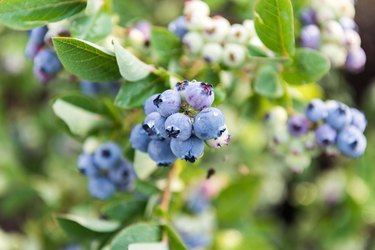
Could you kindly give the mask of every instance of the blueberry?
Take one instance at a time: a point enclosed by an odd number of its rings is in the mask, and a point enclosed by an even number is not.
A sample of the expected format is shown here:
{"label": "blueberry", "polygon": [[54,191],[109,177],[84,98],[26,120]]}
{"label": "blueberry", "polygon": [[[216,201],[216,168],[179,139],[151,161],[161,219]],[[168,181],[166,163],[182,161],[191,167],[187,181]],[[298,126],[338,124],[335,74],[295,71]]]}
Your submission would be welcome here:
{"label": "blueberry", "polygon": [[208,16],[210,12],[209,6],[205,2],[198,0],[193,0],[191,1],[185,1],[184,8],[184,12],[183,10],[184,15],[198,14],[204,16]]}
{"label": "blueberry", "polygon": [[200,214],[209,209],[211,204],[210,205],[210,201],[207,196],[200,192],[202,190],[195,190],[188,198],[186,204],[187,202],[187,208],[194,214]]}
{"label": "blueberry", "polygon": [[129,190],[133,187],[133,183],[135,178],[135,173],[133,167],[131,163],[124,159],[122,159],[119,165],[115,168],[109,170],[108,174],[108,178],[116,185],[119,190],[124,191]]}
{"label": "blueberry", "polygon": [[165,122],[165,130],[168,137],[174,138],[182,141],[186,140],[191,137],[192,131],[192,122],[191,118],[183,114],[179,113],[175,113],[167,118]]}
{"label": "blueberry", "polygon": [[325,55],[329,60],[331,63],[332,67],[340,67],[344,66],[347,56],[347,49],[343,46],[339,44],[335,43],[323,43],[320,49],[321,53]]}
{"label": "blueberry", "polygon": [[223,55],[223,62],[226,66],[231,67],[238,67],[244,63],[247,55],[246,48],[242,45],[232,43],[228,43],[224,46]]}
{"label": "blueberry", "polygon": [[331,20],[330,21],[323,23],[322,35],[322,39],[327,42],[329,42],[341,44],[343,43],[345,39],[345,35],[344,31],[342,27],[337,21]]}
{"label": "blueberry", "polygon": [[210,235],[208,234],[195,233],[191,232],[192,233],[181,233],[181,237],[188,248],[189,249],[204,249],[209,246],[210,246],[212,240],[211,239]]}
{"label": "blueberry", "polygon": [[188,32],[183,38],[183,43],[184,45],[190,53],[195,54],[199,53],[201,50],[204,44],[203,38],[201,34],[197,32]]}
{"label": "blueberry", "polygon": [[181,97],[179,93],[177,91],[173,90],[166,90],[155,98],[153,102],[155,106],[156,106],[158,111],[162,116],[167,117],[179,111],[181,104]]}
{"label": "blueberry", "polygon": [[221,147],[229,144],[231,137],[228,130],[226,124],[225,126],[225,130],[222,134],[222,135],[216,138],[207,140],[205,141],[206,143],[209,147],[217,148],[221,148]]}
{"label": "blueberry", "polygon": [[273,128],[278,126],[281,124],[287,124],[288,114],[284,107],[278,106],[276,106],[265,115],[264,119],[265,123],[269,128]]}
{"label": "blueberry", "polygon": [[314,25],[308,25],[304,27],[303,27],[301,31],[300,37],[301,45],[302,47],[314,49],[318,49],[320,45],[320,31],[318,27]]}
{"label": "blueberry", "polygon": [[143,121],[142,127],[147,134],[151,139],[157,139],[166,138],[168,137],[165,131],[164,125],[165,121],[166,118],[162,117],[159,112],[153,112],[146,116],[144,123]]}
{"label": "blueberry", "polygon": [[156,105],[155,107],[154,100],[161,94],[155,94],[151,96],[144,102],[144,111],[146,115],[147,115],[153,112],[157,112],[158,111]]}
{"label": "blueberry", "polygon": [[226,40],[229,42],[237,43],[242,44],[246,44],[248,41],[250,37],[249,38],[249,34],[247,30],[243,25],[239,24],[232,24],[228,32],[228,34]]}
{"label": "blueberry", "polygon": [[220,137],[225,130],[225,127],[224,116],[220,110],[216,108],[210,107],[212,108],[206,108],[201,111],[195,118],[195,121],[193,125],[193,129],[194,133],[198,138],[203,140],[207,140]]}
{"label": "blueberry", "polygon": [[87,153],[83,153],[79,155],[77,163],[79,171],[84,175],[89,176],[94,176],[98,174],[99,172],[97,168],[94,163],[93,155]]}
{"label": "blueberry", "polygon": [[352,18],[347,17],[343,17],[341,18],[340,18],[339,22],[343,29],[346,30],[353,30],[357,31],[358,30],[358,26]]}
{"label": "blueberry", "polygon": [[193,107],[198,110],[202,110],[203,109],[211,106],[214,100],[214,95],[213,86],[210,84],[203,82],[200,83],[192,86],[186,89],[185,98],[186,96],[186,101]]}
{"label": "blueberry", "polygon": [[206,62],[211,64],[218,63],[221,61],[223,52],[223,48],[220,44],[216,43],[207,43],[203,46],[202,51],[202,56],[203,58]]}
{"label": "blueberry", "polygon": [[151,139],[147,134],[144,129],[143,129],[141,124],[139,124],[135,126],[131,132],[130,137],[130,139],[129,139],[133,148],[140,151],[145,152],[147,152],[149,141],[150,143]]}
{"label": "blueberry", "polygon": [[315,132],[315,137],[317,144],[323,147],[326,147],[335,144],[337,134],[336,130],[329,125],[328,124],[324,124],[317,128],[317,129]]}
{"label": "blueberry", "polygon": [[44,45],[45,44],[44,39],[45,36],[48,31],[48,30],[47,26],[42,26],[31,30],[29,34],[29,40],[26,46],[25,51],[26,56],[32,59],[33,59]]}
{"label": "blueberry", "polygon": [[344,34],[345,36],[345,46],[349,48],[349,50],[356,49],[360,47],[361,45],[361,39],[359,35],[356,31],[352,30],[346,30]]}
{"label": "blueberry", "polygon": [[351,157],[356,158],[364,154],[367,145],[367,141],[366,138],[360,130],[356,127],[352,125],[349,126],[344,128],[339,132],[339,133],[337,137],[337,147],[340,151],[342,153],[347,156]]}
{"label": "blueberry", "polygon": [[326,118],[326,122],[330,125],[337,130],[339,130],[347,125],[348,125],[352,122],[352,117],[351,112],[349,107],[342,103],[334,101],[330,102],[328,102],[328,114]]}
{"label": "blueberry", "polygon": [[121,158],[122,152],[121,154],[121,150],[118,146],[118,145],[112,142],[108,142],[100,145],[96,150],[94,154],[94,163],[96,164],[99,169],[103,169],[107,170],[113,168],[114,168]]}
{"label": "blueberry", "polygon": [[180,16],[178,17],[170,23],[169,23],[168,27],[169,31],[173,33],[181,39],[183,39],[183,38],[188,31],[186,25],[186,20],[184,16]]}
{"label": "blueberry", "polygon": [[144,21],[139,21],[135,23],[134,28],[138,30],[142,33],[145,38],[147,44],[147,41],[149,41],[151,32],[151,26],[150,22],[143,20]]}
{"label": "blueberry", "polygon": [[310,101],[306,108],[305,113],[306,117],[312,122],[317,122],[323,119],[327,116],[327,112],[325,103],[322,100],[318,99],[314,99]]}
{"label": "blueberry", "polygon": [[152,140],[149,145],[148,148],[148,153],[150,157],[150,158],[156,162],[158,166],[168,166],[172,164],[176,161],[177,157],[175,156],[171,150],[170,145],[170,140],[169,140],[163,139],[165,140]]}
{"label": "blueberry", "polygon": [[34,61],[33,71],[36,76],[40,82],[45,83],[46,83],[55,77],[58,72],[62,69],[62,66],[55,52],[51,49],[43,49],[35,56]]}
{"label": "blueberry", "polygon": [[204,142],[196,137],[193,136],[187,140],[183,141],[178,140],[173,138],[170,143],[170,147],[174,155],[181,159],[194,163],[196,160],[202,156],[204,149]]}
{"label": "blueberry", "polygon": [[317,23],[316,11],[314,9],[310,8],[306,8],[301,11],[300,16],[301,22],[302,22],[304,26],[309,25],[316,25]]}
{"label": "blueberry", "polygon": [[350,50],[347,56],[345,64],[345,68],[348,72],[353,73],[357,73],[361,72],[364,68],[366,63],[366,55],[364,50],[360,47],[356,48],[354,48]]}
{"label": "blueberry", "polygon": [[209,20],[209,21],[205,23],[204,32],[203,34],[205,39],[209,42],[212,42],[219,43],[223,42],[227,35],[229,31],[231,26],[228,20],[220,16],[214,16],[214,17]]}
{"label": "blueberry", "polygon": [[311,161],[311,157],[307,154],[301,154],[297,155],[293,154],[290,154],[286,156],[285,161],[286,164],[289,169],[296,173],[300,173],[310,165]]}
{"label": "blueberry", "polygon": [[112,196],[116,190],[115,184],[107,178],[102,176],[98,176],[94,177],[90,177],[89,179],[88,186],[89,191],[93,197],[97,198],[98,199],[104,200]]}
{"label": "blueberry", "polygon": [[186,90],[191,87],[194,87],[200,84],[200,82],[198,82],[195,80],[190,81],[186,80],[182,80],[184,81],[178,82],[175,85],[175,90],[179,92],[181,97],[182,98],[186,99]]}
{"label": "blueberry", "polygon": [[80,81],[80,86],[81,92],[85,94],[90,96],[94,96],[100,93],[101,87],[99,83],[95,83],[90,81],[85,80],[81,80],[83,81]]}
{"label": "blueberry", "polygon": [[367,126],[367,120],[363,112],[359,111],[358,109],[352,108],[351,107],[352,119],[352,125],[356,126],[360,131],[364,132]]}
{"label": "blueberry", "polygon": [[288,130],[290,134],[294,136],[299,137],[306,134],[309,130],[310,126],[309,120],[303,115],[295,115],[291,117],[290,117],[288,121]]}

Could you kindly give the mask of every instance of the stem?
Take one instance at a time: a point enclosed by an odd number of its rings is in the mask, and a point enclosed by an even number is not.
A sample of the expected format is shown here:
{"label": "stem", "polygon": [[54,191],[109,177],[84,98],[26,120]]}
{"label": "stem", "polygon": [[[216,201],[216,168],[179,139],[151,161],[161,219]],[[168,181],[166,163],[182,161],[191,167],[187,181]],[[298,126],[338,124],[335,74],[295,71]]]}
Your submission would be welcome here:
{"label": "stem", "polygon": [[174,164],[173,164],[170,170],[167,180],[166,186],[163,192],[161,200],[160,205],[161,210],[166,214],[168,211],[171,198],[171,187],[174,179],[177,178],[177,177],[179,173],[179,167],[177,163],[176,163]]}

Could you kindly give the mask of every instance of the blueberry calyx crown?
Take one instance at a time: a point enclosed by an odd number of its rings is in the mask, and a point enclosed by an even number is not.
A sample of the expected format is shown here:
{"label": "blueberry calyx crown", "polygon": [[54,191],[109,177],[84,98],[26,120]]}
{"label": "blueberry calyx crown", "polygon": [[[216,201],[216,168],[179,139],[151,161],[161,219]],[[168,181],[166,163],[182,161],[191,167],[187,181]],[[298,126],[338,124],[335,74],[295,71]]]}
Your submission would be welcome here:
{"label": "blueberry calyx crown", "polygon": [[204,94],[208,96],[212,95],[213,90],[213,86],[212,84],[208,84],[204,82],[201,83],[202,90],[202,94]]}
{"label": "blueberry calyx crown", "polygon": [[180,134],[180,130],[178,129],[174,129],[174,127],[172,127],[167,129],[166,128],[166,132],[169,137],[171,137],[175,138]]}
{"label": "blueberry calyx crown", "polygon": [[153,104],[158,108],[159,108],[159,104],[163,102],[163,100],[161,98],[161,94],[160,94],[153,100]]}
{"label": "blueberry calyx crown", "polygon": [[185,80],[182,80],[184,81],[178,82],[176,83],[176,87],[178,91],[180,91],[185,90],[188,85],[189,85],[189,81]]}

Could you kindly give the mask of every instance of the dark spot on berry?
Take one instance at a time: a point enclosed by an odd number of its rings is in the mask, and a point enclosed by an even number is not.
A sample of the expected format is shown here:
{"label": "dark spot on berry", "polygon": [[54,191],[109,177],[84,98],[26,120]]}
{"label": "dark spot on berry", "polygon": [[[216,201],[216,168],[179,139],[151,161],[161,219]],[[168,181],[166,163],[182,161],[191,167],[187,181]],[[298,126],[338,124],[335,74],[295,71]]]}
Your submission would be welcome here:
{"label": "dark spot on berry", "polygon": [[345,115],[346,113],[346,109],[340,106],[340,108],[339,106],[337,110],[340,115]]}
{"label": "dark spot on berry", "polygon": [[322,141],[323,145],[329,145],[330,144],[330,140],[326,139],[323,139]]}
{"label": "dark spot on berry", "polygon": [[159,108],[159,104],[163,102],[163,100],[161,98],[161,94],[160,94],[153,100],[153,104],[158,108]]}
{"label": "dark spot on berry", "polygon": [[350,146],[353,150],[354,149],[357,147],[358,143],[358,141],[356,140],[354,141],[351,143],[350,142]]}
{"label": "dark spot on berry", "polygon": [[153,128],[151,127],[147,124],[142,124],[142,127],[149,136],[153,135],[154,133]]}
{"label": "dark spot on berry", "polygon": [[148,47],[150,46],[150,40],[146,40],[144,44],[147,48]]}
{"label": "dark spot on berry", "polygon": [[169,162],[159,162],[157,165],[157,166],[162,167],[167,167],[172,164]]}
{"label": "dark spot on berry", "polygon": [[293,124],[292,127],[293,130],[297,132],[301,131],[302,130],[302,126],[298,124]]}
{"label": "dark spot on berry", "polygon": [[185,156],[184,160],[185,158],[185,160],[190,162],[193,163],[197,160],[196,159],[194,156],[187,155],[189,156]]}
{"label": "dark spot on berry", "polygon": [[235,59],[235,54],[234,53],[230,53],[229,56],[230,61],[233,61],[231,62],[235,61],[236,57]]}
{"label": "dark spot on berry", "polygon": [[269,120],[271,115],[269,114],[271,113],[267,113],[266,115],[265,113],[264,119],[265,121]]}
{"label": "dark spot on berry", "polygon": [[309,103],[307,107],[308,110],[312,110],[314,107],[315,106],[311,103]]}
{"label": "dark spot on berry", "polygon": [[122,177],[124,178],[128,178],[129,176],[130,175],[128,170],[124,170],[122,173]]}
{"label": "dark spot on berry", "polygon": [[103,149],[101,154],[103,154],[101,155],[105,158],[109,158],[111,155],[111,151],[108,149]]}
{"label": "dark spot on berry", "polygon": [[212,84],[208,84],[204,82],[201,83],[202,90],[202,94],[204,94],[208,96],[212,95],[213,90],[213,86]]}
{"label": "dark spot on berry", "polygon": [[174,127],[169,128],[171,129],[166,129],[166,132],[169,137],[171,137],[175,138],[179,135],[180,131],[181,130],[176,129],[175,131]]}
{"label": "dark spot on berry", "polygon": [[82,168],[80,168],[79,171],[81,174],[86,175],[86,170]]}
{"label": "dark spot on berry", "polygon": [[223,128],[223,129],[219,131],[219,138],[226,130],[226,128]]}
{"label": "dark spot on berry", "polygon": [[207,174],[206,179],[210,179],[215,173],[216,171],[212,168],[210,168],[207,172]]}

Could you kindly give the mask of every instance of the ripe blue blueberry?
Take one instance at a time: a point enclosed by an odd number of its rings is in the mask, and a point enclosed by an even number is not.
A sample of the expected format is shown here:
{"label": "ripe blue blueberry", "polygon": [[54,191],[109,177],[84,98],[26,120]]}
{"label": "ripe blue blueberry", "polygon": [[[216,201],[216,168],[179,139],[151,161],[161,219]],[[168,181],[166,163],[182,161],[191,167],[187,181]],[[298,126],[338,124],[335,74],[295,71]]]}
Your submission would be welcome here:
{"label": "ripe blue blueberry", "polygon": [[42,27],[38,27],[30,31],[29,35],[29,39],[25,49],[25,53],[27,57],[33,59],[44,45],[45,44],[44,39],[45,36],[48,31],[48,30],[47,26],[40,26]]}
{"label": "ripe blue blueberry", "polygon": [[187,203],[187,207],[192,213],[196,214],[200,214],[205,211],[207,211],[210,207],[210,202],[209,198],[202,193],[201,190],[197,190],[191,194],[188,198]]}
{"label": "ripe blue blueberry", "polygon": [[309,25],[315,25],[317,24],[316,11],[314,9],[310,8],[306,8],[301,11],[300,16],[301,22],[302,22],[304,26]]}
{"label": "ripe blue blueberry", "polygon": [[121,154],[121,149],[115,143],[111,142],[107,142],[100,145],[96,150],[94,154],[94,162],[97,166],[99,169],[103,169],[107,170],[113,168],[114,168],[121,158],[122,152]]}
{"label": "ripe blue blueberry", "polygon": [[155,106],[156,106],[158,111],[162,116],[167,117],[179,111],[181,104],[181,97],[179,93],[177,91],[173,90],[166,90],[155,98],[153,102]]}
{"label": "ripe blue blueberry", "polygon": [[85,153],[83,153],[79,155],[77,162],[78,168],[80,172],[81,173],[86,176],[94,176],[98,174],[99,174],[98,168],[96,167],[94,163],[93,157],[91,154]]}
{"label": "ripe blue blueberry", "polygon": [[320,45],[320,31],[318,27],[314,25],[306,25],[301,31],[300,37],[301,45],[302,47],[314,49],[318,49]]}
{"label": "ripe blue blueberry", "polygon": [[165,122],[165,130],[168,137],[174,138],[182,141],[186,140],[191,137],[192,131],[192,122],[191,118],[181,113],[175,113],[167,118]]}
{"label": "ripe blue blueberry", "polygon": [[104,200],[112,196],[116,190],[115,184],[107,178],[102,176],[95,176],[97,177],[93,177],[89,178],[88,187],[89,191],[93,197],[97,198],[98,199]]}
{"label": "ripe blue blueberry", "polygon": [[288,130],[290,134],[295,136],[298,137],[299,137],[306,134],[309,131],[310,125],[309,121],[306,117],[302,115],[295,115],[291,117],[290,117],[288,121]]}
{"label": "ripe blue blueberry", "polygon": [[62,66],[55,52],[51,49],[43,49],[38,52],[34,59],[34,62],[33,71],[36,76],[40,82],[45,83],[46,83],[55,77],[58,72],[62,69]]}
{"label": "ripe blue blueberry", "polygon": [[336,130],[329,125],[327,124],[322,124],[315,132],[315,139],[318,145],[325,147],[335,144],[337,134]]}
{"label": "ripe blue blueberry", "polygon": [[130,136],[130,141],[134,149],[144,152],[147,152],[149,141],[150,143],[151,139],[143,128],[141,124],[137,124],[132,130]]}
{"label": "ripe blue blueberry", "polygon": [[148,148],[148,153],[150,157],[150,158],[156,162],[158,166],[168,166],[175,162],[177,158],[173,153],[171,150],[170,145],[170,140],[166,139],[162,140],[152,140],[149,145]]}
{"label": "ripe blue blueberry", "polygon": [[144,111],[146,115],[147,115],[153,112],[157,112],[157,108],[154,103],[154,100],[161,94],[155,94],[151,96],[144,102]]}
{"label": "ripe blue blueberry", "polygon": [[352,125],[349,126],[344,128],[339,132],[339,133],[337,137],[337,147],[340,151],[342,153],[347,156],[351,157],[356,158],[364,154],[367,145],[367,141],[366,138],[360,130],[356,127]]}
{"label": "ripe blue blueberry", "polygon": [[207,140],[205,141],[208,146],[214,148],[221,148],[221,147],[229,144],[231,137],[229,133],[229,131],[226,125],[225,126],[225,130],[222,134],[222,135],[216,138]]}
{"label": "ripe blue blueberry", "polygon": [[108,177],[116,186],[116,187],[122,191],[130,190],[132,187],[133,182],[135,178],[135,174],[132,166],[131,163],[124,159],[122,159],[120,163],[116,168],[110,169],[108,173]]}
{"label": "ripe blue blueberry", "polygon": [[342,128],[351,123],[352,119],[352,117],[351,112],[349,107],[342,103],[334,101],[330,101],[332,102],[328,102],[328,113],[326,118],[326,122],[334,128],[338,130],[342,129]]}
{"label": "ripe blue blueberry", "polygon": [[322,100],[318,99],[314,99],[310,101],[306,108],[305,113],[306,117],[312,122],[317,122],[323,119],[327,116],[327,112],[325,103]]}
{"label": "ripe blue blueberry", "polygon": [[364,66],[365,68],[366,59],[366,55],[364,50],[360,47],[356,48],[354,48],[350,50],[346,59],[345,66],[345,68],[348,72],[353,73],[358,73],[363,70]]}
{"label": "ripe blue blueberry", "polygon": [[201,111],[195,118],[195,121],[193,125],[193,129],[194,133],[199,139],[203,140],[207,140],[220,137],[225,130],[225,126],[224,115],[219,109],[211,107],[212,108],[206,108]]}
{"label": "ripe blue blueberry", "polygon": [[222,48],[221,44],[215,43],[207,43],[203,46],[202,51],[202,56],[204,60],[208,63],[213,63],[211,64],[218,63],[221,61],[223,52],[223,46]]}
{"label": "ripe blue blueberry", "polygon": [[193,107],[198,110],[202,110],[203,109],[211,106],[214,100],[214,95],[213,86],[210,84],[203,82],[200,83],[187,88],[186,91],[185,95],[186,97],[186,101]]}
{"label": "ripe blue blueberry", "polygon": [[202,156],[204,149],[204,142],[198,138],[197,138],[193,136],[187,140],[183,141],[178,140],[173,138],[170,143],[170,147],[174,155],[181,159],[194,163],[196,160]]}
{"label": "ripe blue blueberry", "polygon": [[178,17],[170,23],[169,23],[168,27],[169,31],[173,33],[181,39],[182,39],[187,32],[188,32],[186,25],[186,20],[184,16],[180,16]]}
{"label": "ripe blue blueberry", "polygon": [[367,120],[363,112],[362,112],[355,108],[351,108],[352,118],[352,125],[356,126],[360,131],[364,132],[367,126]]}
{"label": "ripe blue blueberry", "polygon": [[177,82],[175,85],[175,90],[179,92],[181,97],[185,99],[186,97],[186,91],[187,89],[200,84],[201,83],[194,80],[192,81],[184,80],[180,82]]}
{"label": "ripe blue blueberry", "polygon": [[166,118],[162,117],[159,112],[152,112],[146,116],[145,120],[142,125],[142,127],[147,134],[151,139],[157,139],[166,138],[168,137],[165,131],[164,125],[165,121]]}

